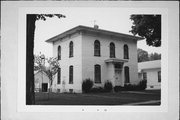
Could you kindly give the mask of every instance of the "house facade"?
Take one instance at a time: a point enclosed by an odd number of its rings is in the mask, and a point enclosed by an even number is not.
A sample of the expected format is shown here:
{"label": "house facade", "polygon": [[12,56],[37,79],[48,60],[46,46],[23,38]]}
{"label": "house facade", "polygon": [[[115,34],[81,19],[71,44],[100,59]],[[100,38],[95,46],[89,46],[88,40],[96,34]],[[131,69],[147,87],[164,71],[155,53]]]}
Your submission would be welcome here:
{"label": "house facade", "polygon": [[84,79],[90,78],[94,83],[94,87],[101,86],[102,88],[107,80],[112,82],[113,86],[124,86],[124,84],[129,83],[135,84],[139,82],[138,76],[137,55],[137,41],[143,39],[143,38],[133,36],[119,33],[100,29],[96,25],[94,28],[83,26],[78,26],[65,32],[45,41],[53,44],[53,56],[58,58],[61,67],[53,83],[53,87],[54,91],[65,92],[78,92],[78,93],[82,92],[82,83]]}
{"label": "house facade", "polygon": [[50,85],[49,79],[45,73],[41,71],[37,71],[39,72],[34,73],[34,77],[35,83],[34,81],[35,85],[34,84],[35,88],[35,92],[41,92],[39,91],[44,92],[48,92],[49,86],[50,86],[49,83]]}
{"label": "house facade", "polygon": [[140,80],[147,80],[147,88],[145,89],[161,89],[161,60],[153,60],[155,61],[150,61],[138,63],[138,76]]}

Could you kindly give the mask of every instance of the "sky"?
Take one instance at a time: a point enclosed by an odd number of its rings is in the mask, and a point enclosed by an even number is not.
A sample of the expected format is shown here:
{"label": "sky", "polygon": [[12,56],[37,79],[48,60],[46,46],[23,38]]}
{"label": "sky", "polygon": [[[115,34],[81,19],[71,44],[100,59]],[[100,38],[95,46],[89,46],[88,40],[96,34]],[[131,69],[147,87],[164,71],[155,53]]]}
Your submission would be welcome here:
{"label": "sky", "polygon": [[[85,25],[83,26],[93,27],[95,23],[96,24],[98,25],[100,29],[102,29],[132,35],[132,33],[128,32],[131,30],[132,22],[130,19],[130,15],[134,13],[133,12],[127,9],[117,8],[112,8],[108,7],[104,8],[97,8],[87,7],[85,8],[81,7],[75,8],[77,7],[68,7],[64,8],[60,8],[58,14],[62,14],[66,16],[66,18],[64,18],[58,19],[57,17],[49,18],[48,17],[46,21],[40,20],[36,21],[35,37],[35,41],[34,52],[36,55],[42,53],[40,54],[45,54],[46,57],[52,57],[53,53],[52,44],[45,42],[48,39],[63,32],[79,25]],[[148,51],[148,53],[152,53],[154,52],[161,53],[161,48],[159,47],[151,47],[147,45],[145,40],[140,40],[142,41],[138,41],[137,47],[142,49]]]}

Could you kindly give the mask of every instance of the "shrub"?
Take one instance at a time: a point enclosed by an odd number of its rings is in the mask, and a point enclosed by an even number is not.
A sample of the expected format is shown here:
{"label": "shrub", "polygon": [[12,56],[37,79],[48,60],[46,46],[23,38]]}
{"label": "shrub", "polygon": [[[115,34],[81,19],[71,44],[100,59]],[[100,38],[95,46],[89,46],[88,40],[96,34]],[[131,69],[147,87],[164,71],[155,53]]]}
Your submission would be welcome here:
{"label": "shrub", "polygon": [[90,91],[93,85],[93,81],[89,78],[87,79],[85,79],[82,84],[82,91],[85,93],[91,92]]}
{"label": "shrub", "polygon": [[139,85],[140,90],[145,90],[147,86],[147,80],[144,80],[140,81],[138,85]]}
{"label": "shrub", "polygon": [[101,87],[95,87],[91,89],[90,92],[93,93],[101,93],[106,91]]}
{"label": "shrub", "polygon": [[124,87],[120,86],[115,86],[114,89],[115,92],[124,91],[125,91]]}
{"label": "shrub", "polygon": [[113,87],[111,82],[110,81],[106,81],[104,85],[104,88],[106,92],[111,92]]}

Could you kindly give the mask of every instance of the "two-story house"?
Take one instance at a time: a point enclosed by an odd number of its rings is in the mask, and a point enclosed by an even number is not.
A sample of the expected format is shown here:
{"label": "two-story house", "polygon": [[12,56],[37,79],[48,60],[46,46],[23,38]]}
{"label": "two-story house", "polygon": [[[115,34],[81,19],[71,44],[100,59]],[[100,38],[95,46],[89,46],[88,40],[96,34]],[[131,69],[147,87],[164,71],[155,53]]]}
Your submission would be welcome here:
{"label": "two-story house", "polygon": [[104,86],[104,83],[108,80],[112,82],[113,86],[124,86],[124,84],[129,83],[135,84],[139,82],[138,77],[137,54],[137,40],[142,40],[143,38],[115,32],[99,29],[97,25],[93,26],[95,28],[83,26],[78,26],[49,39],[46,42],[53,44],[53,56],[58,58],[61,67],[53,83],[53,87],[54,91],[63,92],[82,92],[82,84],[83,80],[89,78],[94,81],[94,86]]}

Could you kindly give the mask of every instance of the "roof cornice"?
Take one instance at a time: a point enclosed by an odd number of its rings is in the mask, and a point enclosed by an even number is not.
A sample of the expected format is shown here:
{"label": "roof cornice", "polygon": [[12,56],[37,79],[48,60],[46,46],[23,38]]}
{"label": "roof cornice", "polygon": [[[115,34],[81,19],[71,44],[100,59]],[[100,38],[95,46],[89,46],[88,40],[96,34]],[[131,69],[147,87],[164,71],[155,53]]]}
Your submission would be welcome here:
{"label": "roof cornice", "polygon": [[81,31],[95,32],[98,33],[112,36],[121,37],[127,38],[135,40],[141,40],[145,38],[130,35],[116,32],[106,30],[94,28],[80,25],[78,26],[73,28],[62,33],[51,38],[45,41],[48,42],[49,42],[49,43],[57,41],[57,40],[65,37],[74,33]]}

